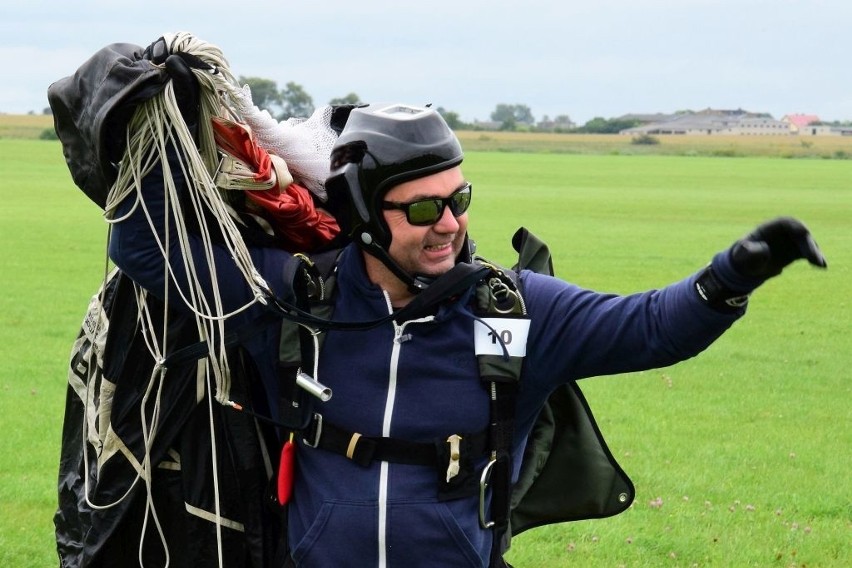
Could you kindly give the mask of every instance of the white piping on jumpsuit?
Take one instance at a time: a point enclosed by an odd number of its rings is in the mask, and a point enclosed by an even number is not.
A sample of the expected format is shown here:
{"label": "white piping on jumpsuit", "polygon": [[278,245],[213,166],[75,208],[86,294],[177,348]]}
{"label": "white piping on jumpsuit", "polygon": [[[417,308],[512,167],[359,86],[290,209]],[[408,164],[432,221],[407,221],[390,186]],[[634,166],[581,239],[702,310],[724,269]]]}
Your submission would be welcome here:
{"label": "white piping on jumpsuit", "polygon": [[[414,323],[432,322],[434,315],[404,322],[400,325],[394,321],[394,336],[390,364],[388,386],[388,395],[386,401],[383,420],[382,437],[389,437],[391,432],[391,425],[396,395],[397,379],[397,372],[402,342],[400,340],[407,325]],[[378,503],[378,568],[387,568],[387,510],[389,463],[383,460],[380,464],[380,473]],[[394,312],[388,294],[385,290],[384,294],[390,314]]]}

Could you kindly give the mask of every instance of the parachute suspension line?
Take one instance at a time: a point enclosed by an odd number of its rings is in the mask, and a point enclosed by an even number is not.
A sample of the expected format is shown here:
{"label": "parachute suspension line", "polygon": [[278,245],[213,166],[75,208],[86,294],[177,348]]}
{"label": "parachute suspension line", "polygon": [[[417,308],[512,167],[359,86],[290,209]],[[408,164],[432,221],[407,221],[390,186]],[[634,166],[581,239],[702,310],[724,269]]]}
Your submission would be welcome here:
{"label": "parachute suspension line", "polygon": [[[163,347],[158,347],[153,323],[147,300],[147,291],[134,284],[136,295],[138,319],[142,334],[149,351],[156,362],[142,398],[140,406],[140,417],[141,431],[143,438],[144,456],[138,476],[142,478],[146,488],[145,497],[145,505],[138,552],[139,565],[144,566],[142,554],[149,518],[153,520],[165,557],[165,566],[169,566],[170,554],[162,525],[157,514],[152,495],[153,469],[150,452],[158,430],[161,406],[161,396],[167,370],[161,365],[163,353],[167,352],[167,317],[163,317],[163,326],[160,332],[163,338]],[[153,391],[154,401],[149,418],[146,412]],[[168,310],[168,297],[164,304]]]}
{"label": "parachute suspension line", "polygon": [[302,325],[310,331],[312,339],[313,345],[313,351],[314,349],[312,376],[314,380],[319,381],[318,371],[319,357],[320,346],[319,341],[319,337],[322,332],[323,331]]}
{"label": "parachute suspension line", "polygon": [[[143,396],[140,408],[145,455],[142,465],[144,473],[142,477],[146,487],[145,498],[145,510],[141,529],[138,553],[139,566],[144,568],[143,556],[144,544],[149,517],[153,520],[158,535],[165,555],[165,567],[169,567],[170,555],[167,541],[153,501],[152,485],[153,481],[153,465],[150,458],[150,450],[156,436],[156,432],[159,416],[161,396],[166,369],[157,364]],[[154,407],[151,413],[151,426],[149,431],[145,410],[155,381],[157,384]]]}
{"label": "parachute suspension line", "polygon": [[[173,282],[183,302],[196,316],[201,341],[212,341],[214,337],[219,346],[211,352],[215,362],[210,368],[216,379],[215,399],[222,404],[229,399],[230,381],[224,345],[224,322],[227,318],[248,308],[268,293],[268,286],[254,267],[247,249],[202,157],[177,108],[172,85],[168,82],[162,94],[145,102],[134,116],[129,132],[128,147],[117,182],[111,190],[107,211],[113,213],[115,204],[135,190],[138,195],[134,207],[142,207],[163,256],[168,281]],[[253,292],[254,299],[231,313],[224,313],[215,263],[211,228],[204,221],[206,212],[213,215],[230,256]],[[174,224],[174,231],[166,231],[166,242],[154,231],[150,213],[141,197],[141,180],[150,170],[158,158],[162,163],[166,202],[165,221]],[[203,259],[195,259],[189,244],[189,233],[182,208],[180,190],[175,183],[169,161],[158,157],[165,156],[169,145],[177,147],[178,163],[184,178],[188,180],[185,203],[199,223],[199,235],[202,241]],[[168,240],[170,234],[176,235],[189,290],[185,290],[179,285],[169,258],[171,244]],[[210,294],[204,294],[197,268],[201,260],[208,268]],[[121,221],[114,218],[110,222]]]}
{"label": "parachute suspension line", "polygon": [[[164,131],[161,120],[150,120],[149,128],[152,134],[151,149],[145,154],[165,156],[169,142],[178,148],[179,163],[184,179],[189,180],[186,202],[199,222],[203,259],[195,259],[189,244],[189,234],[177,187],[168,160],[162,159],[163,177],[165,191],[164,212],[165,231],[162,238],[158,235],[146,205],[141,196],[141,180],[145,173],[141,168],[130,168],[130,179],[137,193],[136,206],[141,206],[164,259],[165,282],[172,282],[182,301],[196,315],[196,324],[200,339],[212,342],[216,338],[224,338],[224,322],[231,314],[224,314],[215,264],[210,227],[203,222],[205,204],[219,220],[230,221],[230,216],[216,212],[221,199],[197,152],[185,151],[188,142],[195,146],[184,124],[170,114],[177,107],[159,109],[155,100],[147,117],[163,115],[171,119],[175,128]],[[147,294],[141,291],[138,296],[141,328],[148,348],[157,365],[141,405],[142,430],[145,450],[142,476],[146,485],[146,504],[139,549],[139,561],[142,566],[142,553],[149,519],[154,523],[168,564],[170,553],[154,502],[152,489],[153,473],[150,450],[157,433],[161,395],[166,370],[159,365],[168,351],[167,330],[170,286],[165,287],[163,327],[161,333],[162,345],[158,345],[146,299]],[[214,483],[214,499],[217,520],[221,517],[215,432],[212,414],[212,399],[229,398],[230,376],[224,345],[220,343],[218,349],[211,347],[210,357],[203,362],[210,409],[210,428]],[[184,291],[175,276],[168,251],[172,250],[172,234],[177,238],[183,270],[186,275],[188,290]],[[197,266],[204,261],[209,268],[211,299],[204,294]],[[221,224],[226,246],[242,242],[234,226],[233,233],[237,238],[228,239],[227,223]],[[228,246],[231,257],[238,261],[246,259],[251,263],[247,250],[242,256],[237,246]],[[158,384],[149,423],[146,410],[154,382]],[[217,522],[217,543],[220,567],[223,562],[221,524]],[[166,99],[170,94],[170,83],[166,89]],[[177,140],[171,135],[177,131]],[[187,137],[181,137],[185,129]]]}
{"label": "parachute suspension line", "polygon": [[[220,488],[218,472],[218,456],[214,418],[214,412],[212,399],[209,395],[207,398],[211,445],[211,455],[214,497],[215,517],[215,527],[217,538],[217,550],[219,567],[222,568],[224,565],[222,545],[222,520],[221,511]],[[210,379],[210,375],[206,374],[208,385],[207,384],[208,394],[211,390]]]}

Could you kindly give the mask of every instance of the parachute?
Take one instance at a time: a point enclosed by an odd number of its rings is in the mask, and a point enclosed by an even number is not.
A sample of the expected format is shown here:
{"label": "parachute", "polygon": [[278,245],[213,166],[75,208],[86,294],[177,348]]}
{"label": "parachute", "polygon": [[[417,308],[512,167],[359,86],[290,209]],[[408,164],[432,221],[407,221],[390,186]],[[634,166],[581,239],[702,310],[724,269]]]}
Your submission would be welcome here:
{"label": "parachute", "polygon": [[[212,255],[196,255],[181,241],[190,279],[177,298],[157,298],[114,269],[90,304],[70,361],[59,479],[59,507],[55,516],[57,546],[62,566],[102,566],[133,553],[143,565],[167,563],[172,566],[275,565],[283,564],[282,512],[267,503],[274,460],[267,449],[278,444],[274,430],[249,415],[233,411],[232,399],[251,400],[254,370],[249,357],[227,341],[229,318],[272,295],[252,263],[247,243],[261,243],[294,251],[323,246],[339,232],[333,218],[322,211],[331,148],[338,135],[331,125],[334,108],[322,107],[310,117],[279,122],[253,104],[249,88],[238,85],[220,49],[185,32],[165,35],[146,49],[127,43],[107,45],[72,74],[50,85],[48,96],[69,170],[76,185],[103,210],[107,223],[118,223],[117,205],[128,199],[144,209],[140,180],[174,148],[191,189],[182,195],[165,167],[166,200],[181,236],[191,232],[204,239],[205,247],[226,246],[253,297],[247,304],[227,314],[221,306],[215,281],[210,299],[201,292],[200,265],[215,276]],[[177,53],[186,58],[200,87],[198,129],[186,123],[164,58]],[[201,344],[207,346],[205,356],[176,359],[172,355]],[[166,252],[173,243],[161,243],[164,270],[172,270]],[[296,227],[288,236],[279,229],[284,226]],[[173,546],[190,540],[194,546]]]}

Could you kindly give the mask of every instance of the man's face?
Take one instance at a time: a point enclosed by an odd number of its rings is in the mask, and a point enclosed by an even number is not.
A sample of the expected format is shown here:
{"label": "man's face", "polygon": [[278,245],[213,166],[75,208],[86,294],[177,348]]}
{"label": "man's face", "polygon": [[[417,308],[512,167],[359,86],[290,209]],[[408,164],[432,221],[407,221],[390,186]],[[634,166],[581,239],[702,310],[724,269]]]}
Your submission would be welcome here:
{"label": "man's face", "polygon": [[[409,223],[403,210],[384,210],[383,214],[392,236],[388,253],[407,273],[434,276],[441,275],[452,268],[463,245],[468,223],[467,212],[455,218],[449,207],[445,207],[441,216],[434,224],[427,226],[416,226]],[[456,167],[432,175],[400,184],[392,188],[384,197],[384,202],[407,203],[426,198],[445,198],[466,184],[460,166]]]}

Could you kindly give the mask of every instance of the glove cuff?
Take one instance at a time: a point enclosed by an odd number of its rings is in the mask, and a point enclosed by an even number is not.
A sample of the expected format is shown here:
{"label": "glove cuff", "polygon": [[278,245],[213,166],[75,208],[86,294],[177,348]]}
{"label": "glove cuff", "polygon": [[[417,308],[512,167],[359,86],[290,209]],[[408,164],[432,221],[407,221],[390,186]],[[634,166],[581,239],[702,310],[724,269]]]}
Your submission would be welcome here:
{"label": "glove cuff", "polygon": [[708,266],[705,270],[700,273],[693,283],[693,288],[704,303],[713,308],[719,311],[727,313],[733,313],[742,312],[747,304],[749,296],[748,293],[736,292],[725,285],[717,276],[712,266]]}
{"label": "glove cuff", "polygon": [[732,261],[732,249],[728,249],[715,255],[710,265],[712,267],[713,273],[723,287],[730,291],[732,295],[745,295],[749,294],[765,282],[767,278],[752,276],[746,276],[736,269]]}

